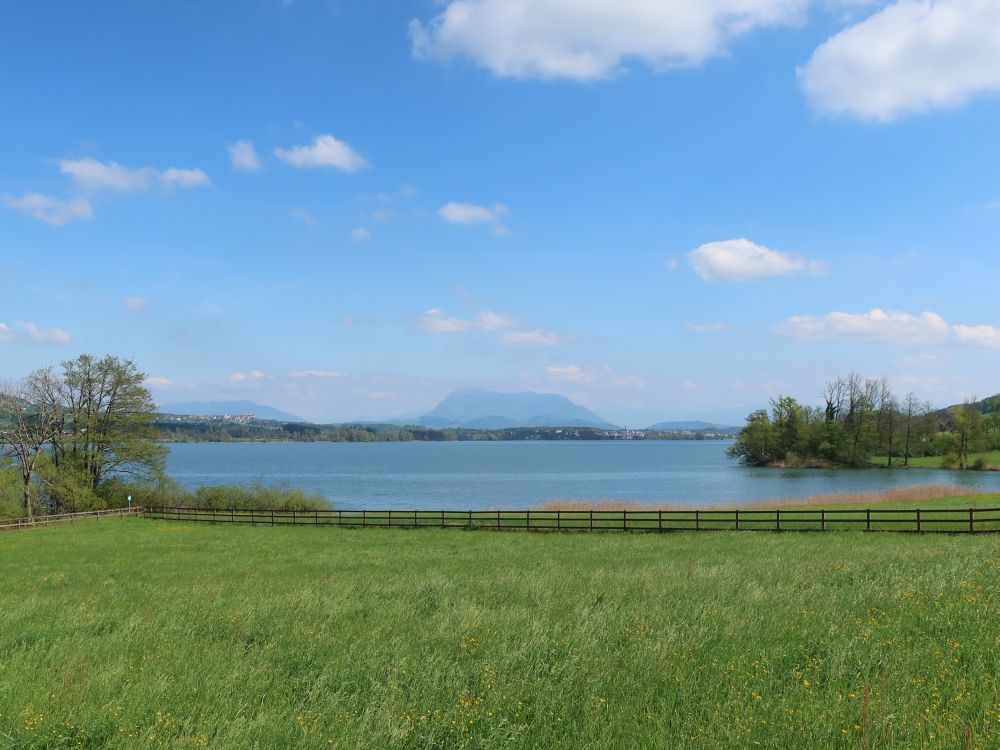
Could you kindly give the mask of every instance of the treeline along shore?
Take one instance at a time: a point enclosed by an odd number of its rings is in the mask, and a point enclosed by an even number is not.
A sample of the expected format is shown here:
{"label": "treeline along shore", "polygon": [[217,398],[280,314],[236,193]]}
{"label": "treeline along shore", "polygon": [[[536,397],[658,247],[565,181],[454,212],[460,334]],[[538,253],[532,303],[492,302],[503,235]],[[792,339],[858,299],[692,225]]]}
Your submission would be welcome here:
{"label": "treeline along shore", "polygon": [[329,425],[262,420],[233,420],[173,416],[159,418],[153,423],[160,439],[167,443],[214,442],[407,442],[570,440],[729,440],[737,438],[738,431],[712,429],[692,430],[637,430],[566,426],[505,428],[501,429],[433,428],[406,425],[361,423]]}
{"label": "treeline along shore", "polygon": [[876,465],[888,467],[907,467],[911,466],[987,470],[1000,467],[1000,394],[981,400],[971,398],[962,404],[940,409],[911,392],[900,398],[892,390],[886,378],[872,379],[851,374],[826,383],[821,392],[822,401],[815,406],[803,405],[791,396],[780,395],[770,400],[770,409],[756,410],[749,415],[739,437],[729,449],[729,454],[747,465],[793,467],[862,467]]}

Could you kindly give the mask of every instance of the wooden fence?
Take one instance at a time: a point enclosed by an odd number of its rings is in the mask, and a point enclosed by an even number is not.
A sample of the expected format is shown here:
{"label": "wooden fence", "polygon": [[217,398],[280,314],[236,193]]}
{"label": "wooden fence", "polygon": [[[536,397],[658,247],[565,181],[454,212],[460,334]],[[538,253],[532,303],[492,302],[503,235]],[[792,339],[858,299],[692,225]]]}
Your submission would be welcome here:
{"label": "wooden fence", "polygon": [[72,513],[39,516],[32,518],[0,519],[0,531],[24,530],[46,526],[55,523],[73,522],[91,519],[98,521],[102,518],[127,516],[132,515],[136,516],[142,514],[144,509],[140,507],[132,507]]}
{"label": "wooden fence", "polygon": [[943,533],[1000,533],[1000,508],[926,509],[875,508],[865,509],[782,509],[623,511],[535,511],[321,510],[219,510],[184,507],[149,507],[144,510],[148,518],[163,520],[276,526],[281,525],[333,526],[349,528],[449,528],[512,531],[624,531],[647,532],[692,531],[813,531],[859,530],[878,532]]}

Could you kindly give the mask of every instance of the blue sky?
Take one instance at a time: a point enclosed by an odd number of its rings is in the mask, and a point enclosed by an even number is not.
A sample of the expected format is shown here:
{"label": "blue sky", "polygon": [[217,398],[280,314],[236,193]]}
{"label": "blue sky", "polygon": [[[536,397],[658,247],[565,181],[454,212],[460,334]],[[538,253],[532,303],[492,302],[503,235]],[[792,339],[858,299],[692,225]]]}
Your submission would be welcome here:
{"label": "blue sky", "polygon": [[639,425],[674,418],[738,419],[780,391],[815,403],[822,381],[856,369],[941,404],[1000,391],[1000,315],[995,300],[1000,201],[1000,5],[990,0],[635,0],[453,0],[446,2],[279,0],[222,3],[39,2],[0,10],[0,377],[14,377],[83,352],[120,354],[137,360],[159,402],[250,398],[316,419],[336,421],[420,414],[455,387],[562,392],[615,422]]}

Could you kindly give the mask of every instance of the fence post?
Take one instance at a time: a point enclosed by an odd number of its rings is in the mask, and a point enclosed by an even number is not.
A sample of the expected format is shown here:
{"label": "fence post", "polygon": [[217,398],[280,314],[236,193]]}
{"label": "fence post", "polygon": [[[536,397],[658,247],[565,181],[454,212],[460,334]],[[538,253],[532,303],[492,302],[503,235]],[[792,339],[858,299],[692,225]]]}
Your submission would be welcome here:
{"label": "fence post", "polygon": [[590,531],[594,531],[594,513],[593,509],[590,509],[589,514],[589,525]]}
{"label": "fence post", "polygon": [[658,511],[658,530],[661,531],[663,530],[663,513],[662,509]]}
{"label": "fence post", "polygon": [[628,529],[627,528],[627,511],[623,509],[622,513],[623,519],[623,531]]}
{"label": "fence post", "polygon": [[917,508],[916,512],[916,516],[917,532],[922,532],[921,515],[921,510]]}
{"label": "fence post", "polygon": [[826,529],[826,513],[825,509],[821,509],[821,530],[825,531]]}
{"label": "fence post", "polygon": [[497,513],[497,524],[496,526],[497,530],[501,530],[501,512],[498,508]]}
{"label": "fence post", "polygon": [[389,510],[388,511],[388,517],[387,524],[388,528],[392,528],[392,513],[391,509]]}
{"label": "fence post", "polygon": [[530,523],[531,513],[530,509],[525,511],[526,519],[526,528],[529,529],[531,528]]}
{"label": "fence post", "polygon": [[445,528],[445,512],[443,509],[441,512],[441,529]]}
{"label": "fence post", "polygon": [[271,524],[272,526],[275,525],[274,512],[273,508],[271,511]]}
{"label": "fence post", "polygon": [[472,513],[471,508],[468,512],[468,528],[471,529],[472,527]]}
{"label": "fence post", "polygon": [[739,509],[735,510],[735,530],[739,531],[740,529],[740,519],[739,515],[740,511],[738,510]]}
{"label": "fence post", "polygon": [[562,529],[561,528],[561,511],[557,509],[556,514],[557,512],[557,531]]}
{"label": "fence post", "polygon": [[413,526],[415,529],[418,525],[418,519],[417,512],[418,511],[414,510],[414,515]]}
{"label": "fence post", "polygon": [[363,521],[362,526],[365,527],[367,526],[367,519],[366,514],[367,512],[364,508],[362,511],[362,519]]}
{"label": "fence post", "polygon": [[315,525],[319,525],[319,520],[318,509],[314,511],[314,515]]}
{"label": "fence post", "polygon": [[695,530],[700,532],[700,510],[696,508],[695,513]]}
{"label": "fence post", "polygon": [[974,520],[974,508],[970,507],[969,512],[969,534],[975,533]]}
{"label": "fence post", "polygon": [[[866,531],[871,531],[871,509],[866,509]],[[918,529],[919,527],[919,519],[918,521]],[[918,515],[919,517],[919,510]]]}
{"label": "fence post", "polygon": [[781,526],[780,522],[781,518],[780,513],[780,509],[776,509],[775,514],[776,514],[775,519],[776,517],[776,530],[779,531],[781,530]]}

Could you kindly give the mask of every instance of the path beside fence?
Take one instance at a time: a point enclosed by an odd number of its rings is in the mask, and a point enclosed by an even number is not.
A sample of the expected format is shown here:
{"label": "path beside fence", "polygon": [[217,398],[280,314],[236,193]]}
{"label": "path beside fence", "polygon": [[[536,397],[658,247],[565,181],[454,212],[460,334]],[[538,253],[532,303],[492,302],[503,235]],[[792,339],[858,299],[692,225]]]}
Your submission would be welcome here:
{"label": "path beside fence", "polygon": [[98,521],[102,518],[128,516],[137,516],[142,514],[144,509],[140,507],[132,507],[62,514],[39,516],[32,518],[0,519],[0,531],[24,530],[46,526],[56,523],[71,523],[90,519]]}
{"label": "path beside fence", "polygon": [[333,526],[349,528],[446,528],[512,531],[630,531],[657,532],[680,531],[826,531],[852,530],[922,533],[1000,533],[1000,508],[936,509],[820,509],[612,511],[444,511],[366,510],[260,510],[246,511],[202,509],[185,507],[151,507],[145,509],[146,517],[159,520],[259,525]]}

